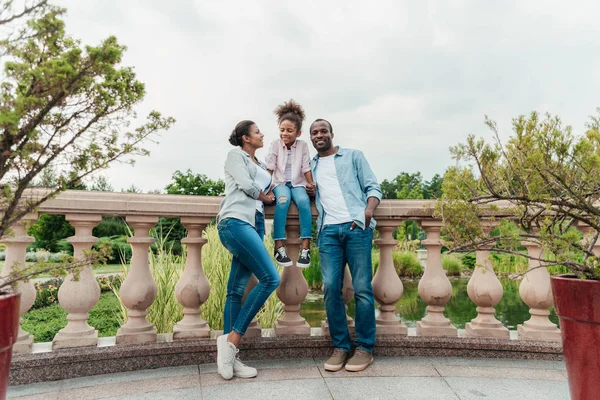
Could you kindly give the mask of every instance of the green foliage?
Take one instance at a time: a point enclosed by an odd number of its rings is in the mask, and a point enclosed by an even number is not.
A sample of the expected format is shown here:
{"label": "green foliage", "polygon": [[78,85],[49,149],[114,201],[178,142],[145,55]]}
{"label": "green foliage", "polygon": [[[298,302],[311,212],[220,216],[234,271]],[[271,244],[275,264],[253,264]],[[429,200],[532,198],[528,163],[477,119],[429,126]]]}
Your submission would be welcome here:
{"label": "green foliage", "polygon": [[189,169],[184,173],[178,170],[173,173],[172,178],[172,182],[165,188],[168,194],[198,195],[205,196],[223,196],[225,192],[225,184],[221,179],[214,181],[210,179],[204,174],[195,174]]}
{"label": "green foliage", "polygon": [[443,254],[442,257],[442,264],[443,268],[447,271],[447,276],[460,276],[463,270],[463,266],[461,262],[458,258],[453,255],[449,255]]}
{"label": "green foliage", "polygon": [[474,252],[470,252],[463,255],[461,259],[463,266],[471,270],[474,270],[476,263],[476,255]]}
{"label": "green foliage", "polygon": [[44,249],[52,252],[56,252],[60,251],[58,243],[60,240],[75,235],[75,229],[68,223],[63,215],[57,215],[41,214],[36,222],[28,229],[28,234],[34,237],[36,241],[28,247],[32,249]]}
{"label": "green foliage", "polygon": [[[0,219],[0,237],[4,234],[12,225],[52,196],[68,188],[77,187],[86,177],[118,160],[133,163],[132,156],[149,154],[143,146],[156,132],[169,129],[174,122],[174,118],[164,118],[156,111],[150,112],[145,121],[133,129],[128,126],[136,119],[135,108],[145,97],[145,85],[137,79],[133,68],[120,66],[126,49],[115,37],[109,37],[96,46],[82,46],[80,42],[67,34],[63,17],[64,10],[53,7],[41,7],[39,13],[34,12],[28,15],[33,18],[22,24],[27,34],[19,34],[17,40],[7,36],[0,37],[0,54],[3,58],[3,78],[0,87],[0,121],[2,140],[0,146],[0,200],[4,205],[5,212]],[[31,185],[39,174],[49,168],[56,170],[56,186],[24,203],[24,189]]]}
{"label": "green foliage", "polygon": [[[520,254],[522,240],[540,244],[545,250],[542,261],[545,266],[565,266],[581,278],[600,279],[600,261],[593,251],[600,227],[600,180],[600,108],[597,115],[590,119],[585,134],[575,135],[570,126],[564,126],[559,118],[548,115],[542,117],[536,112],[513,119],[513,134],[504,144],[500,139],[496,123],[486,117],[486,124],[495,137],[492,144],[470,135],[465,143],[454,146],[451,151],[458,164],[446,172],[443,185],[443,196],[436,209],[436,214],[444,220],[446,234],[453,242],[454,250],[472,250],[498,243],[496,250],[512,254]],[[503,221],[496,235],[492,236],[484,228],[482,220]],[[589,231],[583,239],[576,226]]]}
{"label": "green foliage", "polygon": [[423,270],[421,266],[416,254],[414,251],[403,251],[399,252],[395,251],[392,254],[393,261],[395,269],[399,276],[415,278],[423,274]]}
{"label": "green foliage", "polygon": [[127,240],[127,236],[116,235],[116,236],[104,237],[100,238],[98,242],[92,246],[94,249],[98,249],[102,246],[108,246],[109,252],[109,260],[113,262],[119,263],[128,264],[131,259],[132,253],[131,247]]}
{"label": "green foliage", "polygon": [[412,174],[402,172],[397,177],[390,181],[386,180],[380,183],[384,199],[430,199],[442,197],[442,185],[443,179],[439,174],[435,174],[430,181],[424,182],[420,172]]}
{"label": "green foliage", "polygon": [[129,236],[130,230],[123,217],[111,216],[104,216],[99,224],[93,229],[92,234],[97,237],[102,238],[102,237],[121,236]]}
{"label": "green foliage", "polygon": [[308,284],[309,288],[317,290],[320,290],[323,284],[322,277],[320,262],[320,255],[317,247],[311,241],[311,262],[309,268],[302,269],[303,274]]}

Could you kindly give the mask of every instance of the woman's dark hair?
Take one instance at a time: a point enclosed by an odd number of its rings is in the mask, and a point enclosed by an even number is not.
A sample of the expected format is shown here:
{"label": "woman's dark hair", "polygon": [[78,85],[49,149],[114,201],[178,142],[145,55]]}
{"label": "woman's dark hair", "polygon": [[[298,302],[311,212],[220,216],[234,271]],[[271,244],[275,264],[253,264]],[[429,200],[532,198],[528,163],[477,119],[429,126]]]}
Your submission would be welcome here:
{"label": "woman's dark hair", "polygon": [[229,142],[234,146],[238,146],[242,147],[243,143],[242,136],[248,136],[249,134],[250,127],[256,124],[252,121],[248,120],[243,120],[236,125],[229,138]]}
{"label": "woman's dark hair", "polygon": [[280,105],[274,110],[274,114],[278,117],[278,124],[280,124],[284,121],[288,120],[294,123],[299,131],[301,130],[303,121],[305,120],[305,112],[301,105],[300,105],[292,99]]}

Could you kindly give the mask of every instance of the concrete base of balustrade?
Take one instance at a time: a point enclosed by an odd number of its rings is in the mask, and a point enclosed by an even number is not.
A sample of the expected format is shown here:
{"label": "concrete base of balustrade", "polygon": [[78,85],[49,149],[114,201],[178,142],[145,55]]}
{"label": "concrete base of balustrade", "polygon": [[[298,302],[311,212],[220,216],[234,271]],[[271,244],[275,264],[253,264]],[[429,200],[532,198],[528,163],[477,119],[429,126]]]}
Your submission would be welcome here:
{"label": "concrete base of balustrade", "polygon": [[417,324],[417,333],[419,336],[442,337],[448,336],[449,337],[454,337],[458,336],[458,331],[456,327],[452,326],[432,326],[424,324],[421,320]]}
{"label": "concrete base of balustrade", "polygon": [[74,335],[66,334],[59,332],[53,340],[52,345],[53,350],[56,350],[69,348],[92,347],[97,346],[98,342],[98,332],[95,330],[89,334],[83,337]]}
{"label": "concrete base of balustrade", "polygon": [[510,339],[510,333],[507,328],[502,326],[498,327],[485,327],[479,326],[473,323],[467,323],[465,326],[466,336],[471,337],[491,338],[504,339]]}
{"label": "concrete base of balustrade", "polygon": [[[100,338],[98,347],[51,351],[51,343],[34,344],[34,354],[14,354],[11,368],[10,385],[16,385],[73,378],[85,376],[176,366],[216,363],[216,338],[222,331],[212,331],[210,339],[182,341],[172,341],[172,335],[158,335],[158,342],[134,345],[115,345],[115,338]],[[531,341],[514,340],[517,332],[512,332],[511,340],[504,340],[484,338],[449,337],[417,337],[414,329],[409,329],[409,336],[390,337],[386,336],[377,338],[374,356],[411,356],[504,358],[552,360],[557,361],[562,360],[562,347],[560,342]],[[312,328],[310,337],[274,337],[274,330],[263,330],[261,338],[243,340],[241,344],[241,355],[244,360],[320,357],[327,357],[331,354],[332,346],[330,338],[322,336],[321,328]]]}
{"label": "concrete base of balustrade", "polygon": [[262,331],[261,327],[259,323],[253,321],[248,327],[244,336],[243,339],[251,339],[260,338],[262,335]]}
{"label": "concrete base of balustrade", "polygon": [[311,328],[309,324],[305,321],[301,324],[295,325],[291,325],[285,324],[280,321],[276,321],[274,330],[276,334],[276,336],[280,336],[284,337],[289,336],[311,336]]}
{"label": "concrete base of balustrade", "polygon": [[561,342],[561,332],[558,328],[554,329],[542,330],[538,329],[530,328],[524,325],[518,325],[517,327],[518,335],[520,340],[527,340],[546,341]]}
{"label": "concrete base of balustrade", "polygon": [[157,341],[157,334],[155,328],[151,331],[141,332],[137,333],[129,331],[124,331],[122,327],[117,331],[116,342],[117,345],[128,345],[137,344],[152,343]]}
{"label": "concrete base of balustrade", "polygon": [[28,335],[25,339],[20,340],[13,345],[13,354],[24,354],[31,353],[34,340],[33,336],[32,335]]}
{"label": "concrete base of balustrade", "polygon": [[387,336],[408,336],[408,328],[402,323],[392,325],[384,325],[378,324],[376,328],[376,337]]}
{"label": "concrete base of balustrade", "polygon": [[[330,336],[329,326],[327,320],[323,320],[325,321],[321,321],[321,331],[323,336],[328,337]],[[355,335],[355,330],[356,332],[354,321],[353,319],[349,318],[348,323],[348,330],[350,334],[351,335]]]}

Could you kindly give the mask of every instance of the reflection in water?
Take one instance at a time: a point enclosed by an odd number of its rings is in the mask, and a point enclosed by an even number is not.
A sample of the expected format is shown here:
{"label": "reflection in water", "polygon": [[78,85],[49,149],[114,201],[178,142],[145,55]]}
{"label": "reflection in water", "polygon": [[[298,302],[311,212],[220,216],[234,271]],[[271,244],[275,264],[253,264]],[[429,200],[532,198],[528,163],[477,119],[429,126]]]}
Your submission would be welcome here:
{"label": "reflection in water", "polygon": [[[496,307],[496,316],[509,330],[516,330],[517,326],[530,318],[529,309],[519,296],[519,286],[520,282],[506,279],[500,279],[504,289],[504,295],[501,301]],[[458,329],[464,329],[466,324],[477,316],[476,306],[469,298],[467,292],[468,279],[451,279],[452,287],[452,298],[445,306],[445,315]],[[403,281],[404,287],[404,293],[402,297],[396,304],[396,313],[408,327],[415,327],[417,321],[421,320],[426,314],[426,305],[418,295],[418,281],[409,280]],[[321,321],[325,319],[325,313],[322,295],[310,294],[301,306],[301,315],[307,320],[311,327],[320,327]],[[355,316],[354,299],[348,304],[348,313],[351,317]],[[552,322],[558,324],[558,319],[553,309],[550,318]]]}

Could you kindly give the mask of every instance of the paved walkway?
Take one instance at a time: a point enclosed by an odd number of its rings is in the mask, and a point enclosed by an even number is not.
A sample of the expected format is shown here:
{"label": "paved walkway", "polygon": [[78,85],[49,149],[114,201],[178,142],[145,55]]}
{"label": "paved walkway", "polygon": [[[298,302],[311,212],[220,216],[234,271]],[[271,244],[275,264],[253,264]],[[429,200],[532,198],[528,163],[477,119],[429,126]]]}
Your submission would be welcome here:
{"label": "paved walkway", "polygon": [[493,359],[398,357],[377,357],[374,364],[365,371],[358,373],[339,372],[330,374],[322,369],[324,359],[264,360],[246,363],[259,368],[259,377],[248,380],[236,379],[226,382],[216,373],[216,365],[197,365],[120,373],[20,386],[9,387],[8,399],[78,400],[97,399],[178,399],[223,399],[230,400],[299,399],[303,400],[322,399],[429,399],[435,400],[454,399],[487,399],[568,400],[570,396],[563,362]]}

